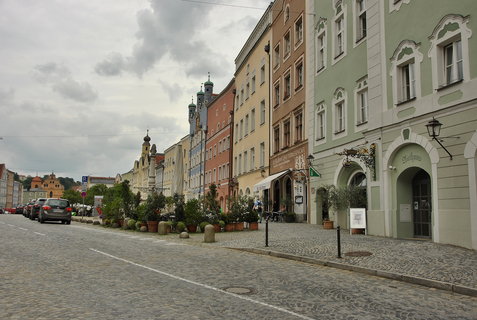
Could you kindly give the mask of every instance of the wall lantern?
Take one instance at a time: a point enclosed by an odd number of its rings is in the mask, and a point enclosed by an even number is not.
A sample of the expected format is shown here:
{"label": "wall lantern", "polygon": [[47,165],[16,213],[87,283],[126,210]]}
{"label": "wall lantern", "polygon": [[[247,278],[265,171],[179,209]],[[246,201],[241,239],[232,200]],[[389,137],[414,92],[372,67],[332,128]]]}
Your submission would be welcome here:
{"label": "wall lantern", "polygon": [[312,163],[314,159],[314,156],[311,154],[309,154],[309,156],[307,158],[308,163],[311,168],[312,164]]}
{"label": "wall lantern", "polygon": [[349,149],[345,149],[341,152],[335,154],[345,156],[345,158],[343,161],[343,167],[347,168],[352,165],[351,158],[356,158],[361,160],[364,164],[371,172],[374,180],[375,180],[375,160],[376,144],[372,143],[369,148],[362,147],[358,147]]}
{"label": "wall lantern", "polygon": [[447,153],[450,156],[450,160],[454,159],[453,158],[449,151],[442,145],[441,141],[436,138],[440,135],[440,131],[442,124],[443,123],[441,123],[433,117],[433,119],[429,121],[426,125],[427,130],[430,137],[438,143]]}

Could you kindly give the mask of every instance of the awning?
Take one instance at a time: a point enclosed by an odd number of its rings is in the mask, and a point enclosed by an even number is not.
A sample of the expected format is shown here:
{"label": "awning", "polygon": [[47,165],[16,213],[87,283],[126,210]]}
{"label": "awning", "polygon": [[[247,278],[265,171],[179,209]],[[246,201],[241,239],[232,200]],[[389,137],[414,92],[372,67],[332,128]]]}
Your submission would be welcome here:
{"label": "awning", "polygon": [[256,192],[267,189],[271,189],[270,188],[272,181],[288,173],[289,172],[288,168],[287,170],[274,174],[264,179],[258,183],[254,185],[254,192]]}

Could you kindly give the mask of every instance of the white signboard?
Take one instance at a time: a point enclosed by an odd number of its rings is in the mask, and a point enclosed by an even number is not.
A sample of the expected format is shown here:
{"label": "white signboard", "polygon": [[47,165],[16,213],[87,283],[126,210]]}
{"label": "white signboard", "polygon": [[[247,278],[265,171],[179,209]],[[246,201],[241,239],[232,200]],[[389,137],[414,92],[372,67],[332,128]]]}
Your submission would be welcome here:
{"label": "white signboard", "polygon": [[400,204],[400,222],[410,222],[412,221],[411,210],[411,204]]}
{"label": "white signboard", "polygon": [[353,229],[366,229],[366,209],[364,208],[351,208],[350,211],[350,228]]}

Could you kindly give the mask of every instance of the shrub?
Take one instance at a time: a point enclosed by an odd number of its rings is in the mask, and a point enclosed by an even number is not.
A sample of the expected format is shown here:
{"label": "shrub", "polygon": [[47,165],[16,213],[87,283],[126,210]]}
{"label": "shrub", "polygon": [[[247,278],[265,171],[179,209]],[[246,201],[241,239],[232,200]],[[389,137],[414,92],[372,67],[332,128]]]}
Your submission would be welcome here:
{"label": "shrub", "polygon": [[135,224],[135,228],[136,230],[140,230],[141,226],[142,221],[141,223],[141,221],[137,221]]}
{"label": "shrub", "polygon": [[132,219],[129,219],[127,225],[129,229],[134,230],[136,229],[136,220]]}
{"label": "shrub", "polygon": [[200,226],[201,233],[202,232],[206,231],[205,230],[205,226],[210,224],[209,222],[203,221],[205,222],[201,222],[199,226]]}
{"label": "shrub", "polygon": [[177,232],[179,233],[183,232],[186,228],[186,226],[184,222],[181,221],[177,223],[176,228]]}
{"label": "shrub", "polygon": [[185,221],[186,225],[196,225],[200,223],[203,219],[203,215],[201,211],[201,208],[199,200],[195,199],[191,199],[189,200],[188,200],[185,206]]}

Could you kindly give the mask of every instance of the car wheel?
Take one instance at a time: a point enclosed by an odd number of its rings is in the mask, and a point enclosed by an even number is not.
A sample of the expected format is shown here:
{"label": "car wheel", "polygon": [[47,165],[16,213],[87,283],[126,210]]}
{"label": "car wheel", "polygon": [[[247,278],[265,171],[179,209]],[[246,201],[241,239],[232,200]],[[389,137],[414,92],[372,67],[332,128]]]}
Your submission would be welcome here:
{"label": "car wheel", "polygon": [[68,225],[72,224],[71,223],[70,219],[69,221],[64,222]]}
{"label": "car wheel", "polygon": [[44,223],[44,219],[39,216],[38,218],[38,222],[42,224]]}

